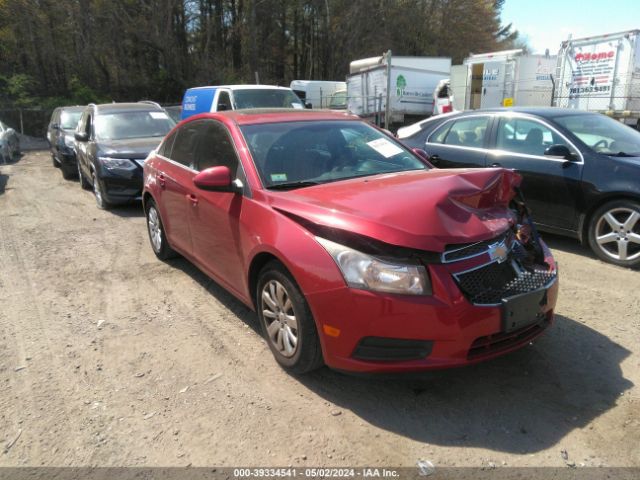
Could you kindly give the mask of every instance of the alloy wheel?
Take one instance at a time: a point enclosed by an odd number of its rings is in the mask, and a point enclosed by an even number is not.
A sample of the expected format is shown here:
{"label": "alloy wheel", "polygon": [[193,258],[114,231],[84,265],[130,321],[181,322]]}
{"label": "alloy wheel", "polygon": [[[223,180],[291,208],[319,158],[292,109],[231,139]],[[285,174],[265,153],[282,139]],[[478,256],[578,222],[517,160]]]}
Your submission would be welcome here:
{"label": "alloy wheel", "polygon": [[162,245],[162,233],[159,216],[157,211],[155,207],[151,206],[148,212],[148,225],[149,233],[153,249],[156,253],[161,251]]}
{"label": "alloy wheel", "polygon": [[606,211],[598,220],[595,227],[595,240],[598,247],[605,255],[613,259],[621,261],[632,261],[640,258],[640,213],[634,209],[622,207],[617,207]]}
{"label": "alloy wheel", "polygon": [[298,343],[298,323],[290,296],[286,289],[279,281],[272,279],[265,284],[262,290],[261,297],[261,307],[263,316],[266,323],[266,329],[269,340],[279,353],[288,358],[293,357],[297,351]]}

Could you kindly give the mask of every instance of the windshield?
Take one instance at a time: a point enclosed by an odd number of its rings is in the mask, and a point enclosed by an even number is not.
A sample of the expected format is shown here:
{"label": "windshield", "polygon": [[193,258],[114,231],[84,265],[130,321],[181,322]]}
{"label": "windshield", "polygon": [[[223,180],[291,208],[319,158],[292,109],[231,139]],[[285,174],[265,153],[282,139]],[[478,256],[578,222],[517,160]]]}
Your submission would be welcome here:
{"label": "windshield", "polygon": [[364,176],[412,170],[423,170],[427,168],[414,154],[379,131],[364,122],[350,121],[325,121],[321,122],[293,122],[269,124],[249,125],[241,127],[265,188],[276,188],[304,186]]}
{"label": "windshield", "polygon": [[168,116],[165,112],[155,111],[131,111],[118,113],[102,114],[97,116],[95,122],[95,127],[96,137],[100,140],[117,140],[150,137],[164,137],[171,129],[175,124]]}
{"label": "windshield", "polygon": [[296,108],[301,109],[305,107],[300,99],[291,90],[281,89],[266,89],[250,89],[234,90],[233,95],[236,109],[269,108]]}
{"label": "windshield", "polygon": [[82,114],[82,111],[64,111],[61,113],[60,128],[67,130],[75,130],[75,129]]}
{"label": "windshield", "polygon": [[582,115],[571,115],[555,117],[554,120],[571,132],[594,151],[607,155],[629,155],[640,156],[640,132],[620,122],[601,114],[586,114]]}

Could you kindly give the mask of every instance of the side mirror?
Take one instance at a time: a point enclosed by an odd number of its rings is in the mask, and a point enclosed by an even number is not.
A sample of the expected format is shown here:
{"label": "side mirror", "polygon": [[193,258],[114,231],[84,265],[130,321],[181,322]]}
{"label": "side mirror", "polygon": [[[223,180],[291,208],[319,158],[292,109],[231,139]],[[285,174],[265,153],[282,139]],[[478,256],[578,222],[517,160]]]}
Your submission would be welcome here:
{"label": "side mirror", "polygon": [[223,103],[219,103],[217,109],[217,111],[225,111],[229,110],[229,106],[227,104]]}
{"label": "side mirror", "polygon": [[54,130],[58,130],[60,129],[60,125],[57,123],[53,123],[51,126],[52,129]]}
{"label": "side mirror", "polygon": [[230,169],[225,166],[215,166],[204,170],[197,174],[193,179],[195,186],[202,190],[211,191],[232,191],[233,188]]}
{"label": "side mirror", "polygon": [[74,138],[78,141],[81,142],[85,142],[89,140],[89,136],[88,133],[84,132],[77,132],[74,134]]}
{"label": "side mirror", "polygon": [[548,157],[556,159],[571,160],[575,158],[574,154],[571,152],[567,146],[559,144],[549,146],[544,152],[544,155]]}
{"label": "side mirror", "polygon": [[412,152],[423,160],[428,161],[430,160],[429,156],[425,150],[418,148],[412,148]]}
{"label": "side mirror", "polygon": [[313,107],[311,103],[307,101],[304,105],[305,105],[305,109],[312,109]]}

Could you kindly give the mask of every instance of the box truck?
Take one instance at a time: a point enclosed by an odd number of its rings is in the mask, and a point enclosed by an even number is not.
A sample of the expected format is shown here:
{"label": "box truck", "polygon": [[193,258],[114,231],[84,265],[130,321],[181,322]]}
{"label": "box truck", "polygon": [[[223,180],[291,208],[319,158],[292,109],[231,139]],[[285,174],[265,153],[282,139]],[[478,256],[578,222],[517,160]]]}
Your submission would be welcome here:
{"label": "box truck", "polygon": [[304,103],[311,108],[330,108],[331,99],[335,92],[347,89],[345,81],[329,81],[307,80],[293,80],[289,86]]}
{"label": "box truck", "polygon": [[504,106],[552,106],[553,81],[552,74],[556,66],[556,57],[547,55],[527,55],[520,49],[511,50],[472,55],[465,59],[462,65],[453,66],[451,70],[451,86],[454,110],[473,110],[481,108],[494,108]]}
{"label": "box truck", "polygon": [[557,58],[556,79],[556,90],[554,96],[554,106],[572,108],[604,113],[636,127],[640,127],[640,44],[638,40],[640,29],[616,33],[563,41]]}
{"label": "box truck", "polygon": [[390,51],[383,55],[354,61],[350,63],[350,73],[347,77],[347,110],[364,118],[372,119],[381,125],[383,120],[386,128],[390,128],[390,124],[400,124],[417,120],[430,116],[433,112],[434,103],[433,94],[440,81],[449,77],[452,59],[443,57],[416,57],[392,56]]}

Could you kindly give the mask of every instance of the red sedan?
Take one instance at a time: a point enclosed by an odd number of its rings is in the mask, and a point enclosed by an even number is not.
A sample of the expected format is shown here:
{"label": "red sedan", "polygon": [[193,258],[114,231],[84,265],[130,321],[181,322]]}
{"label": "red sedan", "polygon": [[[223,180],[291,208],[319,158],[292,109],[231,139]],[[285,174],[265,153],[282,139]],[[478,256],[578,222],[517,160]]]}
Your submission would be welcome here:
{"label": "red sedan", "polygon": [[516,194],[520,178],[507,169],[455,170],[433,169],[415,153],[383,132],[354,116],[329,112],[281,111],[277,112],[239,111],[198,115],[180,123],[144,163],[144,203],[151,245],[160,260],[180,253],[251,308],[256,310],[269,346],[279,364],[295,373],[307,372],[324,364],[336,369],[365,372],[421,370],[465,365],[493,357],[524,346],[551,325],[558,287],[556,265],[548,249],[535,232],[525,206]]}

